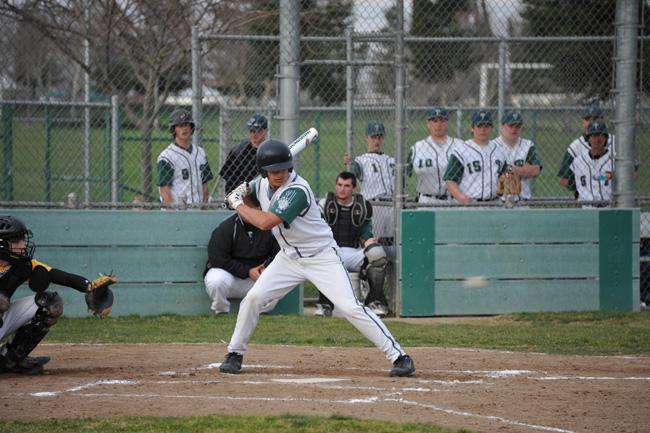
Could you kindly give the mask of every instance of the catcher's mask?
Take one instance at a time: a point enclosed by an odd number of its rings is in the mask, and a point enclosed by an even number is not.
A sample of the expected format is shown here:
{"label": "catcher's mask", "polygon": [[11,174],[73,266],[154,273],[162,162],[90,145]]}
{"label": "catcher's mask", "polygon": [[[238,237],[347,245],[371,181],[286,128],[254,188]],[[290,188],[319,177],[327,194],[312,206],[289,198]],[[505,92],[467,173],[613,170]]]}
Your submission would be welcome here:
{"label": "catcher's mask", "polygon": [[[0,259],[10,263],[17,263],[32,259],[34,254],[35,246],[31,241],[32,233],[20,219],[10,216],[0,216]],[[11,251],[11,243],[19,240],[24,240],[26,245],[22,252]]]}
{"label": "catcher's mask", "polygon": [[291,170],[293,167],[293,157],[289,148],[285,143],[277,140],[267,140],[262,143],[257,151],[256,158],[256,163],[261,176],[266,177],[269,170],[273,172],[287,169]]}

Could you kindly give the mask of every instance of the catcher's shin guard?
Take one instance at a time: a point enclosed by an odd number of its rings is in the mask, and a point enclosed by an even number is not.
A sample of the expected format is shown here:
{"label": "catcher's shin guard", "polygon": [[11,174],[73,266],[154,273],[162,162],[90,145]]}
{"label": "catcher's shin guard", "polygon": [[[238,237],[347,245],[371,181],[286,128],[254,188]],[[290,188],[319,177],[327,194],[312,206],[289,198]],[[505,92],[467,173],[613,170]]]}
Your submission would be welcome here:
{"label": "catcher's shin guard", "polygon": [[386,276],[386,266],[381,267],[369,266],[365,271],[365,277],[368,283],[368,295],[365,301],[365,305],[368,305],[374,301],[379,301],[382,305],[387,305],[387,301],[384,292],[384,284]]}
{"label": "catcher's shin guard", "polygon": [[35,301],[38,306],[36,313],[32,320],[17,330],[11,342],[6,345],[5,361],[6,365],[9,369],[21,364],[33,350],[42,340],[49,331],[50,327],[54,325],[63,312],[63,299],[59,296],[57,292],[41,292],[35,296]]}

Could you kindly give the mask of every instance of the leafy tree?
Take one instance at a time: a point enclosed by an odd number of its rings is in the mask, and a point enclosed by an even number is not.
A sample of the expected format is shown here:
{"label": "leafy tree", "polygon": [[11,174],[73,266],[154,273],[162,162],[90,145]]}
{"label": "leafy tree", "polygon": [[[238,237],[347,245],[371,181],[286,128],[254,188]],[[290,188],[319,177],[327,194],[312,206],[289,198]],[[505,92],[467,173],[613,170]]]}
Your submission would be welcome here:
{"label": "leafy tree", "polygon": [[[553,80],[564,92],[583,93],[585,100],[607,99],[614,84],[614,63],[615,41],[603,42],[560,42],[542,50],[539,45],[530,44],[523,49],[524,52],[534,50],[537,54],[536,61],[547,62],[554,66],[550,73]],[[578,6],[573,2],[558,0],[523,0],[524,8],[522,15],[525,21],[524,33],[533,36],[615,36],[616,0],[583,0]],[[650,51],[644,47],[644,69],[648,71]],[[645,23],[650,17],[650,8],[645,7]],[[643,88],[648,89],[647,80]],[[644,33],[648,35],[648,30],[644,28]]]}

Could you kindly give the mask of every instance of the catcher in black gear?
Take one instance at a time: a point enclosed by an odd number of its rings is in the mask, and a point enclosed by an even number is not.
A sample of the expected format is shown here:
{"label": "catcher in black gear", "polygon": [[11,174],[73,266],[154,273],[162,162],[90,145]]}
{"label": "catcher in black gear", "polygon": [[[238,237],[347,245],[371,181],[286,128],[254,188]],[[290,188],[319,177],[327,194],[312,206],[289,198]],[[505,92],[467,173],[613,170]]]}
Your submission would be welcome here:
{"label": "catcher in black gear", "polygon": [[[51,359],[47,356],[33,357],[28,356],[45,336],[63,313],[63,300],[56,292],[47,290],[51,283],[67,286],[86,294],[86,301],[90,310],[94,315],[102,317],[109,313],[113,302],[113,294],[109,287],[118,281],[113,275],[105,275],[91,281],[83,277],[54,268],[33,258],[35,246],[31,241],[32,233],[20,219],[10,216],[0,216],[0,373],[7,372],[32,375],[42,373],[44,365]],[[35,295],[13,300],[12,297],[19,286],[26,282]]]}

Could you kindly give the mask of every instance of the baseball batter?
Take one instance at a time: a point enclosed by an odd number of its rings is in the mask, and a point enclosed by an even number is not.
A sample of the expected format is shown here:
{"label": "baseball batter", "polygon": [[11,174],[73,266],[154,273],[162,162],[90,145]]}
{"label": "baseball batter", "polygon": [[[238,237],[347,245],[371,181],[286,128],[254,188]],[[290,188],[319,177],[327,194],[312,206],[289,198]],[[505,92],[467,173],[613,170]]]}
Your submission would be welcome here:
{"label": "baseball batter", "polygon": [[472,201],[491,201],[497,199],[497,182],[500,175],[504,173],[507,168],[507,162],[505,152],[494,142],[489,141],[492,130],[492,118],[490,112],[486,110],[477,110],[472,117],[472,139],[466,141],[453,149],[444,178],[447,183],[448,190],[458,203],[466,203]]}
{"label": "baseball batter", "polygon": [[169,128],[174,140],[158,157],[157,162],[158,183],[161,202],[167,204],[193,204],[208,202],[209,194],[207,182],[211,180],[213,176],[206,154],[203,148],[199,146],[192,146],[191,139],[195,126],[190,113],[185,110],[179,109],[172,112]]}
{"label": "baseball batter", "polygon": [[448,136],[448,110],[443,107],[435,107],[428,111],[427,126],[431,135],[415,143],[410,150],[407,169],[410,177],[414,172],[417,179],[416,191],[418,203],[428,204],[448,201],[447,185],[443,178],[447,167],[450,154],[453,147],[462,143],[462,140]]}
{"label": "baseball batter", "polygon": [[508,162],[508,169],[513,173],[521,177],[521,191],[519,199],[525,200],[529,200],[533,197],[532,189],[532,185],[537,176],[541,173],[542,165],[535,144],[530,140],[521,137],[521,132],[523,125],[523,116],[517,111],[511,111],[504,114],[501,124],[501,135],[493,140],[497,145],[501,147],[505,154]]}
{"label": "baseball batter", "polygon": [[257,153],[257,165],[263,177],[250,186],[243,184],[236,188],[227,198],[228,203],[246,221],[264,230],[271,230],[282,249],[261,275],[241,303],[236,325],[228,347],[228,353],[219,370],[225,373],[239,373],[248,342],[257,324],[262,306],[273,300],[280,299],[304,281],[309,280],[332,301],[338,310],[361,332],[378,347],[393,364],[390,376],[412,376],[415,372],[414,362],[402,349],[385,325],[375,314],[356,299],[353,288],[341,259],[330,228],[322,217],[314,195],[308,183],[293,170],[293,159],[288,146],[280,141],[268,140],[261,145]]}

